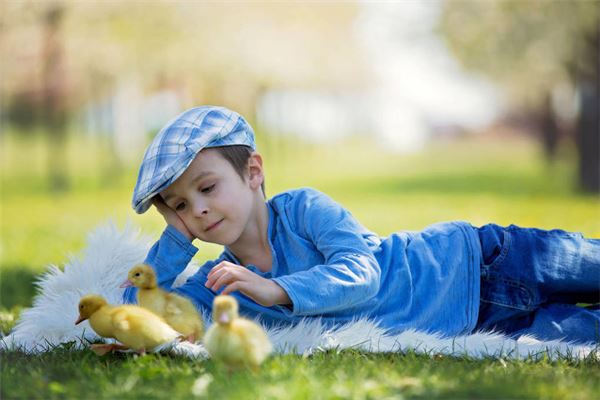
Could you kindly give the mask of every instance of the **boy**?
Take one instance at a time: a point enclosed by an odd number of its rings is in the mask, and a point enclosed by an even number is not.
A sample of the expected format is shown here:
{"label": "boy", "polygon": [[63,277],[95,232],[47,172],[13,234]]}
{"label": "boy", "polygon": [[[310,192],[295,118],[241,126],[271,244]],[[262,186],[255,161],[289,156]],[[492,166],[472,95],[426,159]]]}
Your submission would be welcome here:
{"label": "boy", "polygon": [[[585,239],[580,235],[557,230],[549,231],[492,225],[476,228],[462,221],[436,224],[420,232],[399,232],[382,239],[361,226],[348,211],[320,192],[309,188],[287,191],[265,201],[262,157],[256,152],[253,130],[240,115],[221,107],[205,106],[186,111],[167,124],[150,145],[142,162],[133,198],[133,209],[142,214],[153,204],[169,224],[158,242],[151,249],[145,261],[156,270],[160,287],[170,290],[176,277],[187,265],[198,249],[191,244],[193,239],[222,244],[225,249],[218,259],[208,262],[182,286],[174,290],[192,299],[199,309],[209,310],[216,294],[232,294],[239,300],[241,313],[251,317],[260,316],[263,322],[270,325],[314,316],[329,324],[348,322],[359,317],[369,317],[394,333],[410,328],[452,336],[482,330],[494,330],[516,337],[527,333],[543,340],[560,339],[581,342],[598,341],[599,309],[578,307],[575,303],[600,303],[600,240]],[[135,302],[135,289],[127,289],[123,301]]]}

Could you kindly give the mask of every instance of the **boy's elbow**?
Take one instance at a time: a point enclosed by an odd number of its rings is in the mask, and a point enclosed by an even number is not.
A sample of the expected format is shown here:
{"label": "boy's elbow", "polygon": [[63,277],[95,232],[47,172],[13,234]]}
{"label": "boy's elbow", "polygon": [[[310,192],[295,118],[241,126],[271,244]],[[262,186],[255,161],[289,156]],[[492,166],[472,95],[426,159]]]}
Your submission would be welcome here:
{"label": "boy's elbow", "polygon": [[350,306],[362,303],[369,300],[377,295],[380,289],[379,280],[379,274],[368,272],[361,276],[357,276],[353,284],[348,287],[348,292],[346,292],[348,303],[345,305]]}
{"label": "boy's elbow", "polygon": [[375,296],[376,296],[379,291],[380,287],[380,274],[376,273],[370,273],[366,283],[365,293],[366,297],[370,299],[371,298]]}
{"label": "boy's elbow", "polygon": [[374,297],[379,292],[380,288],[381,271],[378,263],[373,259],[367,259],[361,264],[368,266],[361,270],[362,274],[361,279],[363,283],[363,291],[365,298],[365,300]]}

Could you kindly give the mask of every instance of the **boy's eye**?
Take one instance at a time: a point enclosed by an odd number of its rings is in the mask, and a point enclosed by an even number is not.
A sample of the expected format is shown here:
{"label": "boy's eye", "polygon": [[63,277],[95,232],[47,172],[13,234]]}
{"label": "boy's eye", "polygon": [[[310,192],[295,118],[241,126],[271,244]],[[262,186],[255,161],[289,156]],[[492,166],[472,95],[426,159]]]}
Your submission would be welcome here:
{"label": "boy's eye", "polygon": [[179,203],[175,206],[175,210],[178,211],[183,211],[185,207],[185,203],[181,202],[183,203]]}
{"label": "boy's eye", "polygon": [[201,192],[204,193],[209,193],[214,189],[215,185],[216,184],[213,184],[209,186],[201,189]]}

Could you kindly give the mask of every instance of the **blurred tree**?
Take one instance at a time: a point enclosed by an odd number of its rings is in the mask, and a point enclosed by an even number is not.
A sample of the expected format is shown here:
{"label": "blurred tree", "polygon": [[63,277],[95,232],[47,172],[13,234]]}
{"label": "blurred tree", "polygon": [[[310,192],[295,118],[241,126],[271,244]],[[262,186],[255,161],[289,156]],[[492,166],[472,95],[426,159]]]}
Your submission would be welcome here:
{"label": "blurred tree", "polygon": [[590,1],[508,1],[448,1],[444,4],[439,30],[456,56],[467,68],[487,75],[503,86],[511,103],[516,108],[530,110],[531,115],[537,118],[545,151],[550,159],[556,151],[558,129],[556,110],[551,105],[556,89],[568,85],[577,93],[580,105],[577,123],[573,125],[579,156],[579,187],[590,192],[600,193],[600,135],[598,103],[599,89],[598,66],[599,58],[598,45],[600,17],[600,2],[596,0]]}
{"label": "blurred tree", "polygon": [[35,62],[22,63],[37,60],[46,34],[41,28],[44,15],[51,4],[64,10],[63,38],[64,52],[69,58],[69,79],[77,89],[73,91],[74,103],[80,104],[112,93],[119,81],[134,75],[146,91],[156,89],[157,84],[175,87],[187,94],[187,100],[194,104],[203,101],[225,102],[242,111],[253,108],[253,97],[265,87],[344,87],[360,85],[369,77],[367,67],[360,62],[359,45],[347,39],[353,34],[357,6],[350,3],[322,3],[311,5],[296,3],[284,3],[154,2],[54,1],[50,3],[24,0],[6,3],[3,10],[2,25],[3,53],[11,53],[4,66],[4,92],[10,98],[36,84],[40,73]]}
{"label": "blurred tree", "polygon": [[43,122],[45,123],[48,142],[48,169],[51,189],[55,191],[67,190],[68,184],[66,162],[66,145],[68,116],[67,85],[67,75],[64,52],[61,36],[64,8],[60,5],[56,5],[49,8],[43,15],[44,37],[42,55],[43,71],[42,69]]}
{"label": "blurred tree", "polygon": [[[11,16],[14,8],[18,8],[16,3],[8,2],[0,2],[0,46],[2,61],[2,70],[0,74],[0,89],[1,99],[0,103],[2,116],[27,133],[33,133],[35,125],[40,117],[39,113],[42,101],[40,78],[41,62],[35,55],[40,46],[37,33],[30,27],[34,24],[41,26],[42,22],[40,15],[34,16],[25,11],[21,16],[19,25]],[[23,43],[17,44],[15,39],[18,35]]]}
{"label": "blurred tree", "polygon": [[[209,103],[226,105],[241,112],[253,122],[257,99],[268,89],[359,88],[369,81],[368,67],[362,63],[360,44],[352,40],[358,8],[356,4],[343,2],[300,3],[296,2],[190,2],[179,1],[123,2],[50,0],[46,2],[22,0],[0,2],[3,75],[1,82],[4,104],[24,111],[25,121],[31,121],[36,102],[40,104],[45,80],[43,56],[49,33],[44,27],[45,14],[49,8],[60,6],[64,11],[61,28],[61,43],[64,61],[68,61],[69,107],[76,113],[91,104],[111,104],[105,107],[113,112],[115,95],[125,86],[132,85],[144,96],[159,91],[175,92],[183,107]],[[110,140],[115,140],[111,132],[100,132]]]}

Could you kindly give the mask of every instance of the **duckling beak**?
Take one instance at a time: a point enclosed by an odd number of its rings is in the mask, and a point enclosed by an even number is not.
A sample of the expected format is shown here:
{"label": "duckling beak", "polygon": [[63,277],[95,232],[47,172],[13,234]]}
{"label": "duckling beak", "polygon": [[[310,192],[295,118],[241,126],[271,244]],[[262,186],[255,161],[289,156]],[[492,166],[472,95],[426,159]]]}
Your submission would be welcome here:
{"label": "duckling beak", "polygon": [[132,282],[128,279],[126,280],[118,287],[122,288],[126,288],[134,286]]}
{"label": "duckling beak", "polygon": [[226,313],[224,313],[220,315],[218,319],[219,322],[225,324],[229,323],[230,321],[229,315]]}
{"label": "duckling beak", "polygon": [[75,320],[75,325],[77,325],[83,321],[87,319],[88,318],[85,318],[80,315],[76,321]]}

